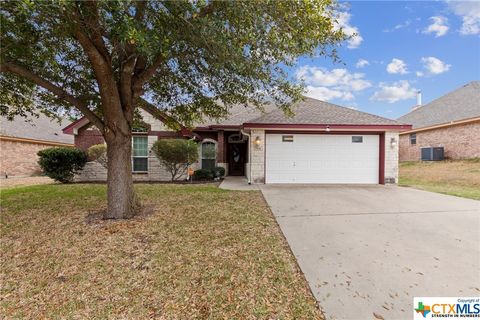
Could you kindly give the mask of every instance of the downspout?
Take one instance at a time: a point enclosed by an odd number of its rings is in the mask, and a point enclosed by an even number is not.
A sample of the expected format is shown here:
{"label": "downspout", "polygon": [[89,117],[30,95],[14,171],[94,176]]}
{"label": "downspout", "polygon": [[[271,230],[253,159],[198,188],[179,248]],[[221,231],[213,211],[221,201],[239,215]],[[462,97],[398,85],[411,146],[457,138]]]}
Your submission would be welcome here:
{"label": "downspout", "polygon": [[249,174],[247,178],[248,185],[249,184],[251,184],[251,135],[247,133],[242,129],[239,131],[243,134],[241,135],[246,135],[248,138],[248,151],[249,159],[248,163],[249,167]]}

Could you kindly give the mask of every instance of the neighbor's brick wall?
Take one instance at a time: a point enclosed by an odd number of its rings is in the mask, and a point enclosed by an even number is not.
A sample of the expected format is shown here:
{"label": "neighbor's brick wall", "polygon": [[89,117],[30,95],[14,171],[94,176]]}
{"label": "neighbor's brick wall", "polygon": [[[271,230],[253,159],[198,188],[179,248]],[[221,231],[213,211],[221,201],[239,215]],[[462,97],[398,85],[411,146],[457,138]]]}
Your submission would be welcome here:
{"label": "neighbor's brick wall", "polygon": [[42,171],[37,162],[38,160],[37,152],[44,149],[54,147],[51,145],[25,142],[4,140],[0,140],[0,172],[3,179],[7,173],[8,176],[27,176],[38,175],[42,173]]}
{"label": "neighbor's brick wall", "polygon": [[410,134],[400,135],[400,161],[420,161],[421,157],[421,153],[420,149],[423,147],[444,147],[445,157],[449,159],[463,159],[480,157],[480,121],[472,123],[442,128],[421,132],[417,132],[417,144],[412,146],[410,143]]}
{"label": "neighbor's brick wall", "polygon": [[[251,183],[265,183],[265,130],[251,130],[251,138],[249,139],[251,154]],[[261,143],[258,147],[254,142],[258,136],[261,141]]]}
{"label": "neighbor's brick wall", "polygon": [[[385,132],[385,166],[384,171],[385,183],[388,184],[398,183],[398,176],[399,168],[398,164],[399,156],[399,132]],[[392,147],[392,139],[396,140],[396,145]]]}

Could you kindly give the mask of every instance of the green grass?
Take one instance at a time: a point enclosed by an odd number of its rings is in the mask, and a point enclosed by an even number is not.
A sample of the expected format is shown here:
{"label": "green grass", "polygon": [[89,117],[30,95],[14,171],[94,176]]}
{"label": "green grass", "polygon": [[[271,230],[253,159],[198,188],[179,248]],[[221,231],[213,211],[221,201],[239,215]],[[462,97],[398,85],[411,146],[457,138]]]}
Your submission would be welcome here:
{"label": "green grass", "polygon": [[117,221],[95,220],[89,223],[87,217],[105,209],[105,186],[96,184],[44,185],[1,189],[1,289],[0,312],[4,318],[103,318],[220,319],[317,319],[323,318],[294,259],[260,193],[226,191],[210,185],[135,185],[137,193],[147,208],[153,208],[153,213],[129,220]]}
{"label": "green grass", "polygon": [[400,164],[400,175],[399,184],[405,186],[409,186],[435,192],[473,199],[480,200],[480,158],[457,161],[427,162],[408,162]]}

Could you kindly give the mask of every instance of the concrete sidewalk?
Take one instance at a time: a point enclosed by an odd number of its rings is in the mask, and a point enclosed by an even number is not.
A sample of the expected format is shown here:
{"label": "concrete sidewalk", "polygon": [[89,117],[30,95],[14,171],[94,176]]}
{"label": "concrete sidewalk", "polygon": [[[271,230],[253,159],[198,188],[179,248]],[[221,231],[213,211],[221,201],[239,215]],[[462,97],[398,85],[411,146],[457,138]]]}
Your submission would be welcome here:
{"label": "concrete sidewalk", "polygon": [[248,182],[246,178],[242,176],[226,176],[220,185],[219,188],[227,190],[247,191],[252,190],[259,190],[259,189],[258,185],[248,184]]}
{"label": "concrete sidewalk", "polygon": [[480,201],[471,200],[407,188],[378,186],[316,186],[264,185],[261,189],[298,261],[317,300],[325,312],[327,319],[374,319],[374,313],[388,319],[412,319],[414,297],[434,296],[478,296],[480,292]]}

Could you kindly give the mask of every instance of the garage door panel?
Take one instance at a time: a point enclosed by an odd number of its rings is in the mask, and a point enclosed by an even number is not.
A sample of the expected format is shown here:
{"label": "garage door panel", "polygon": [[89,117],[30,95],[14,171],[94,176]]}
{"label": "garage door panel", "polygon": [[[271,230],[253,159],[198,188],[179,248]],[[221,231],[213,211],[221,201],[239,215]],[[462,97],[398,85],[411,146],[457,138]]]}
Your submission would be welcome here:
{"label": "garage door panel", "polygon": [[266,134],[266,183],[361,183],[374,184],[378,183],[379,149],[379,135],[363,135],[363,143],[352,143],[352,135],[336,135],[326,134],[322,135],[308,134],[295,134],[292,142],[284,142],[281,134]]}

